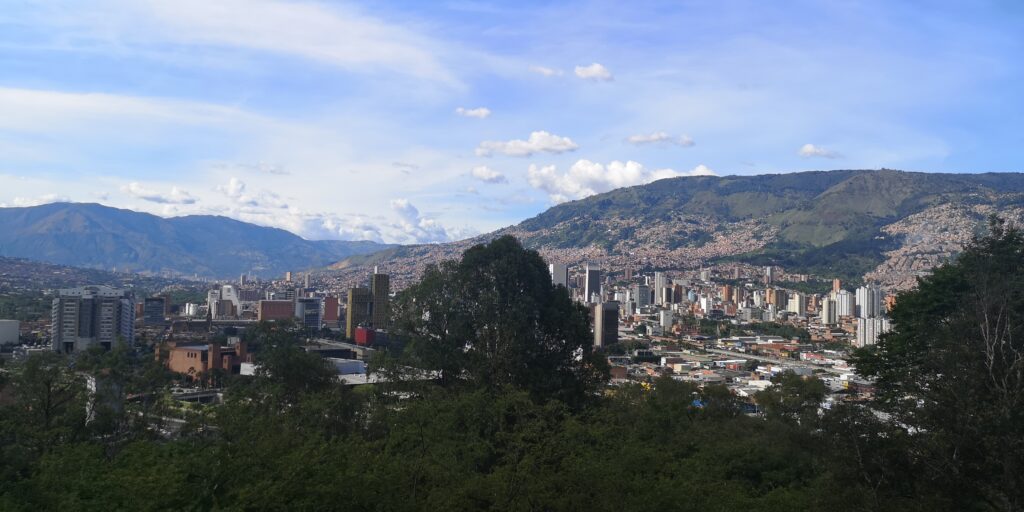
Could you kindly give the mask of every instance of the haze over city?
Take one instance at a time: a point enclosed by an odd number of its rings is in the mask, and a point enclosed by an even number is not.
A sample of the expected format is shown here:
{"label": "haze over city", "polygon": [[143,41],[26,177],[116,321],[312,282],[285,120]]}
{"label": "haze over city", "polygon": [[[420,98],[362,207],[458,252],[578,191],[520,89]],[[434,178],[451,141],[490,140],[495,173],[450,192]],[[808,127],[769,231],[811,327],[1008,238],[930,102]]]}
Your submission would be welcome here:
{"label": "haze over city", "polygon": [[58,201],[93,202],[166,216],[215,214],[288,230],[310,239],[372,240],[396,243],[445,242],[509,226],[565,201],[672,176],[776,173],[818,169],[897,169],[942,172],[1012,171],[1020,169],[1024,32],[1024,7],[1016,2],[561,2],[291,2],[271,0],[154,2],[105,0],[94,2],[17,2],[0,14],[0,205],[26,206]]}

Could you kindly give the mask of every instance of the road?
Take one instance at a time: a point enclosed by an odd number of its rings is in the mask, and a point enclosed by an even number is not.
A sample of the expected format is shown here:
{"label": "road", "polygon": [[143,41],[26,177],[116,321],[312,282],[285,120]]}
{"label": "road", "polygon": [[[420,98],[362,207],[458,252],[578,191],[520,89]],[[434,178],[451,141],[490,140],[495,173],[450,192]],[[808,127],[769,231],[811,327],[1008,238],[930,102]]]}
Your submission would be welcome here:
{"label": "road", "polygon": [[807,366],[825,371],[837,375],[855,373],[851,370],[839,370],[834,368],[793,360],[787,360],[753,354],[716,349],[706,349],[707,352],[719,355],[723,355],[736,358],[752,359],[760,361],[765,361],[781,365],[794,365],[802,363]]}

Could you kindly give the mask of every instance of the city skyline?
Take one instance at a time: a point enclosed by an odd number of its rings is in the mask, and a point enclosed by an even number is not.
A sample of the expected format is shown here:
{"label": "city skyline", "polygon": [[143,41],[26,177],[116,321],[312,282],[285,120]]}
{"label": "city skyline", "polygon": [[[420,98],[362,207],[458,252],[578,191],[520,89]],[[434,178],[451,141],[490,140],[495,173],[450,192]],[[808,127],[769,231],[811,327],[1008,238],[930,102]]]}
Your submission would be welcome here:
{"label": "city skyline", "polygon": [[690,4],[581,2],[559,5],[458,2],[427,6],[414,3],[358,4],[343,2],[181,2],[169,4],[108,1],[86,6],[61,2],[25,3],[0,15],[0,109],[0,178],[10,185],[0,194],[4,206],[22,206],[58,200],[99,203],[162,215],[217,214],[288,230],[310,239],[365,239],[403,243],[449,241],[516,223],[562,201],[665,177],[698,174],[751,174],[818,169],[886,167],[940,172],[1019,171],[1020,128],[1011,123],[1024,113],[1024,102],[1016,95],[1024,37],[1018,32],[1024,9],[999,2],[962,6],[949,2],[929,4],[929,10],[883,3]]}

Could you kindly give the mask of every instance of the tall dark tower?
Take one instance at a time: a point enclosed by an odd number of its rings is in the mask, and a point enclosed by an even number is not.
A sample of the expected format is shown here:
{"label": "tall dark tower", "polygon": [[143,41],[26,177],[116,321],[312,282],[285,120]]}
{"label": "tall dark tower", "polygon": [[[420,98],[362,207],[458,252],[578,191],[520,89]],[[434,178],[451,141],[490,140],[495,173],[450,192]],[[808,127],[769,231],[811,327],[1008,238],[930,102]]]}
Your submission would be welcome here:
{"label": "tall dark tower", "polygon": [[371,314],[371,324],[374,329],[387,329],[389,326],[389,308],[390,280],[389,275],[378,273],[376,267],[371,277],[370,288],[372,297]]}

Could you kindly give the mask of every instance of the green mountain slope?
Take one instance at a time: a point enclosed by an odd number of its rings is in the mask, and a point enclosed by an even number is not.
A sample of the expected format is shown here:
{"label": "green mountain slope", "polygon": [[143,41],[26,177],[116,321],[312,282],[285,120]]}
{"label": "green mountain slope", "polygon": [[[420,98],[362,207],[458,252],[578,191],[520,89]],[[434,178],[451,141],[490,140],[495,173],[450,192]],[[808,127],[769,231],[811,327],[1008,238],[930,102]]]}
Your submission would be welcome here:
{"label": "green mountain slope", "polygon": [[258,226],[219,216],[191,216],[167,218],[94,204],[56,203],[28,208],[0,208],[0,256],[17,257],[79,267],[214,277],[236,277],[242,273],[250,272],[263,276],[281,275],[284,271],[317,268],[352,255],[375,252],[391,246],[367,242],[309,241],[283,230]]}
{"label": "green mountain slope", "polygon": [[[920,245],[917,252],[946,256],[963,244],[964,237],[951,241],[935,236],[937,223],[928,221],[935,215],[953,215],[968,226],[982,226],[990,213],[1016,213],[1024,203],[1024,173],[959,174],[918,173],[889,170],[835,170],[772,175],[671,178],[636,187],[624,188],[555,206],[541,214],[512,227],[465,242],[443,246],[419,246],[335,264],[335,270],[359,270],[364,260],[388,267],[392,273],[417,272],[429,262],[452,257],[467,245],[507,232],[518,236],[527,246],[541,250],[548,259],[573,264],[594,260],[613,268],[648,266],[655,268],[690,268],[703,264],[726,261],[781,265],[790,270],[857,280],[876,269],[908,243],[907,227],[893,232],[889,227],[915,215],[930,235],[912,241]],[[891,261],[894,272],[912,272],[914,265]],[[953,212],[937,213],[943,207],[957,207]]]}

